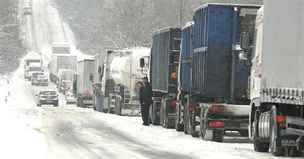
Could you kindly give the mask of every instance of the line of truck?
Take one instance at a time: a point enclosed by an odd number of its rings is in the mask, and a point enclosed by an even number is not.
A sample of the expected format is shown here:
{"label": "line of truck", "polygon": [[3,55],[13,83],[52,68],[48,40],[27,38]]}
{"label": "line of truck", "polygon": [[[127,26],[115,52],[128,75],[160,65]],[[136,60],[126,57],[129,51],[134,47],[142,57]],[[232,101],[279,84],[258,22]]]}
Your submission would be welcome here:
{"label": "line of truck", "polygon": [[168,128],[174,128],[178,131],[183,131],[187,134],[207,140],[222,142],[227,131],[238,131],[241,136],[248,136],[252,139],[255,151],[262,152],[270,152],[277,156],[285,155],[292,156],[304,150],[304,107],[303,103],[304,95],[303,87],[304,75],[300,69],[302,68],[303,50],[301,43],[303,39],[303,30],[301,26],[303,22],[301,6],[304,7],[304,2],[297,0],[292,2],[282,0],[278,1],[270,0],[265,2],[264,6],[250,5],[207,3],[196,9],[193,18],[193,22],[189,22],[184,28],[166,28],[154,33],[149,66],[150,66],[150,78],[153,94],[153,103],[150,109],[150,117],[151,123]]}
{"label": "line of truck", "polygon": [[[57,54],[53,54],[49,67],[51,81],[57,84],[58,89],[69,96],[73,94],[79,107],[92,107],[97,111],[113,113],[120,115],[139,115],[139,84],[143,77],[148,77],[152,85],[153,103],[150,108],[149,117],[151,123],[168,128],[174,128],[187,134],[207,140],[222,142],[227,132],[232,131],[239,132],[240,136],[249,137],[253,142],[254,150],[260,152],[270,152],[277,156],[285,155],[291,156],[304,151],[304,73],[300,70],[303,66],[303,44],[304,38],[302,25],[304,21],[302,11],[304,4],[301,0],[288,1],[284,0],[266,0],[264,6],[252,5],[206,3],[195,10],[192,21],[181,28],[177,27],[171,27],[159,30],[153,34],[151,49],[145,48],[118,49],[108,50],[104,53],[80,58],[67,52],[66,48],[60,50]],[[30,69],[34,69],[34,66],[26,65]]]}

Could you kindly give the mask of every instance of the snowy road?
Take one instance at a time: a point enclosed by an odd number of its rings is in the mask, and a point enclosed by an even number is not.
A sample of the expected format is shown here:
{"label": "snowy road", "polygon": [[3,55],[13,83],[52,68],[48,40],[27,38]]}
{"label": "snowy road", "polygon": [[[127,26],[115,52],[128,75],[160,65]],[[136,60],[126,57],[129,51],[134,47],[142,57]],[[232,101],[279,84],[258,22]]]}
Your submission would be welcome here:
{"label": "snowy road", "polygon": [[[235,140],[232,138],[225,139],[226,143],[219,143],[204,141],[188,136],[183,133],[165,129],[158,126],[154,126],[146,127],[141,125],[141,121],[139,117],[124,117],[96,112],[91,109],[87,109],[79,108],[74,105],[66,105],[62,97],[59,107],[55,108],[50,106],[36,107],[34,94],[39,88],[30,86],[30,84],[23,79],[23,71],[20,67],[16,73],[12,74],[9,85],[5,80],[0,78],[0,122],[2,130],[0,133],[0,147],[3,153],[0,153],[0,158],[35,159],[112,159],[120,158],[153,159],[165,158],[168,159],[200,158],[207,159],[227,158],[236,159],[257,159],[269,159],[276,158],[267,153],[254,153],[252,144],[248,143],[248,139],[241,139]],[[45,51],[51,41],[55,40],[60,41],[65,38],[64,31],[69,35],[66,39],[73,40],[71,31],[62,29],[63,24],[58,24],[58,18],[52,19],[52,17],[57,16],[57,11],[51,6],[50,0],[33,0],[33,16],[28,18],[26,25],[28,39],[34,50],[38,49],[44,56],[50,56],[49,52]],[[11,94],[8,98],[8,103],[4,103],[4,97],[8,95],[8,90]]]}
{"label": "snowy road", "polygon": [[[41,159],[84,159],[133,158],[144,159],[148,158],[155,159],[164,158],[168,159],[201,158],[215,159],[220,158],[243,159],[269,159],[276,158],[268,153],[254,153],[252,144],[239,142],[239,140],[226,139],[226,143],[218,143],[205,141],[185,135],[183,133],[172,130],[164,129],[158,126],[154,126],[146,127],[141,125],[141,121],[139,117],[124,117],[96,112],[91,109],[87,109],[79,108],[73,105],[66,105],[64,99],[61,98],[60,106],[56,108],[51,106],[36,107],[33,92],[39,88],[30,86],[28,82],[24,81],[21,68],[12,77],[10,84],[6,84],[2,79],[0,83],[1,91],[1,101],[0,122],[3,131],[0,132],[0,147],[3,151],[6,158]],[[9,102],[5,104],[3,98],[7,93],[8,90],[13,93],[9,96]]]}

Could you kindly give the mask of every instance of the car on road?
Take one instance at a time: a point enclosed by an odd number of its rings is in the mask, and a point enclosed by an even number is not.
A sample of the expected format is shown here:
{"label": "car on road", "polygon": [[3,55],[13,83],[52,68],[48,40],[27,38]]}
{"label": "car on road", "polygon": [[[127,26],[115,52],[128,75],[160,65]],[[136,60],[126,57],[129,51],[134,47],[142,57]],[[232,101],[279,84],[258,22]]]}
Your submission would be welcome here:
{"label": "car on road", "polygon": [[52,106],[57,107],[59,104],[59,98],[58,98],[59,96],[57,91],[53,90],[42,90],[36,95],[37,99],[37,106],[39,107],[43,105],[54,105]]}
{"label": "car on road", "polygon": [[77,102],[76,97],[72,94],[74,93],[68,92],[67,92],[65,96],[66,102],[68,104],[75,104]]}

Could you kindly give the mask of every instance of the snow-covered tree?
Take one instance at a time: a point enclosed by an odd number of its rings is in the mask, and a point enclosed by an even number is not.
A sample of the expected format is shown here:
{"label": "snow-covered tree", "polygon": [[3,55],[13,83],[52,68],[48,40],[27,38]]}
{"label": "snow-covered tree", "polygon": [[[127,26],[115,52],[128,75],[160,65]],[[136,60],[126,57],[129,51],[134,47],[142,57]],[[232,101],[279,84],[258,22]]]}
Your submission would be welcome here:
{"label": "snow-covered tree", "polygon": [[24,54],[24,50],[21,43],[19,39],[18,26],[16,15],[17,15],[17,8],[18,0],[0,0],[0,74],[3,74],[8,73],[14,70],[18,67],[20,57]]}
{"label": "snow-covered tree", "polygon": [[57,6],[65,19],[69,23],[77,38],[79,47],[86,53],[95,54],[98,52],[104,52],[105,49],[110,48],[118,48],[138,46],[151,46],[152,35],[154,31],[164,27],[185,25],[184,24],[192,19],[194,9],[206,2],[214,2],[253,4],[261,4],[263,0],[84,0],[57,0]]}

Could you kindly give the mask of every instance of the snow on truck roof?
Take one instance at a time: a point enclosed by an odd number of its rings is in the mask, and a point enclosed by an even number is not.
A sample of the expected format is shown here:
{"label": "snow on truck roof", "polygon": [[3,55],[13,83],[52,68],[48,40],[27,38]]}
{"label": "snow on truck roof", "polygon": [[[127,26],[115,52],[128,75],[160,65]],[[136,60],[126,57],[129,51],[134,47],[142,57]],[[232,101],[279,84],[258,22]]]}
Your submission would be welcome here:
{"label": "snow on truck roof", "polygon": [[210,5],[226,6],[234,6],[238,7],[236,6],[245,7],[261,7],[261,5],[253,4],[243,4],[227,3],[207,3],[209,2],[205,3],[195,9],[194,8],[194,12],[196,12],[201,9],[208,7]]}
{"label": "snow on truck roof", "polygon": [[160,29],[155,31],[153,34],[154,35],[166,32],[171,30],[180,29],[179,27],[163,27],[165,28],[160,28]]}
{"label": "snow on truck roof", "polygon": [[190,21],[188,22],[187,22],[185,26],[182,27],[182,31],[183,30],[193,25],[194,25],[194,21]]}

